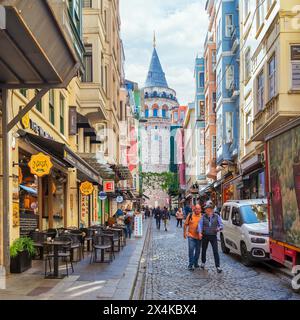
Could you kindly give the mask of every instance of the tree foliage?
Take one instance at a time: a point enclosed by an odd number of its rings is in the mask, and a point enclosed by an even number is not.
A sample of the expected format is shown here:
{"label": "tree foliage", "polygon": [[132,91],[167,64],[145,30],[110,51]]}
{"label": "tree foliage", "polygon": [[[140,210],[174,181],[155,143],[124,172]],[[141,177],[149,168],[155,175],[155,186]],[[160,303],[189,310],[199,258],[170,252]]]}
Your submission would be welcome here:
{"label": "tree foliage", "polygon": [[142,182],[143,188],[143,192],[146,192],[148,190],[155,189],[159,188],[166,192],[170,195],[178,195],[179,191],[179,186],[178,175],[174,173],[170,172],[156,173],[150,172],[146,172],[148,173],[141,173]]}

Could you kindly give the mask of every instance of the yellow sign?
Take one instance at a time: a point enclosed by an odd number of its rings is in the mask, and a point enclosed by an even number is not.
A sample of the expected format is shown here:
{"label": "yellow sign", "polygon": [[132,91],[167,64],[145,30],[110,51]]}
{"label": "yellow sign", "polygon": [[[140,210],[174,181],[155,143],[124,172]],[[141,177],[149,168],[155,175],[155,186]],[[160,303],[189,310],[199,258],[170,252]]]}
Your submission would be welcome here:
{"label": "yellow sign", "polygon": [[80,190],[82,194],[87,196],[92,194],[94,190],[94,188],[93,184],[87,181],[85,182],[83,182],[80,186]]}
{"label": "yellow sign", "polygon": [[28,129],[30,126],[30,120],[29,113],[27,113],[23,118],[22,116],[21,123],[24,129]]}
{"label": "yellow sign", "polygon": [[49,175],[52,167],[53,167],[50,157],[42,153],[38,153],[40,154],[34,155],[32,156],[30,161],[28,164],[31,174],[37,175],[38,177],[42,177],[46,175]]}
{"label": "yellow sign", "polygon": [[19,203],[17,202],[13,202],[13,227],[18,227],[20,225],[19,210]]}

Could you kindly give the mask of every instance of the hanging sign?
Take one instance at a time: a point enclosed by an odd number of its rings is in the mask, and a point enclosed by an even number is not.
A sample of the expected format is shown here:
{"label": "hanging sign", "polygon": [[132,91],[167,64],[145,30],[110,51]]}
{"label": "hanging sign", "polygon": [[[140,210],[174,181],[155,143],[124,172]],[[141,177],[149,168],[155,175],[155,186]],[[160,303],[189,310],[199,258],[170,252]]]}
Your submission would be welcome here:
{"label": "hanging sign", "polygon": [[135,216],[134,221],[134,233],[135,237],[142,237],[143,235],[143,225],[142,216],[143,215],[139,214]]}
{"label": "hanging sign", "polygon": [[49,175],[52,167],[53,167],[50,157],[42,153],[38,153],[40,154],[34,155],[32,156],[30,161],[29,161],[28,165],[30,169],[31,174],[35,175],[39,177],[42,177],[46,175]]}
{"label": "hanging sign", "polygon": [[105,201],[107,198],[107,194],[104,192],[100,192],[99,194],[99,198],[101,201]]}
{"label": "hanging sign", "polygon": [[26,114],[26,115],[22,117],[21,122],[21,126],[22,124],[23,129],[29,129],[30,125],[30,120],[29,113]]}
{"label": "hanging sign", "polygon": [[80,190],[82,194],[87,196],[92,194],[94,190],[94,188],[93,184],[87,181],[82,183],[81,182],[80,189]]}
{"label": "hanging sign", "polygon": [[116,199],[117,204],[118,203],[122,203],[124,200],[125,199],[121,196],[118,196]]}
{"label": "hanging sign", "polygon": [[115,182],[113,181],[104,181],[103,184],[103,188],[104,192],[109,193],[114,193],[115,191]]}

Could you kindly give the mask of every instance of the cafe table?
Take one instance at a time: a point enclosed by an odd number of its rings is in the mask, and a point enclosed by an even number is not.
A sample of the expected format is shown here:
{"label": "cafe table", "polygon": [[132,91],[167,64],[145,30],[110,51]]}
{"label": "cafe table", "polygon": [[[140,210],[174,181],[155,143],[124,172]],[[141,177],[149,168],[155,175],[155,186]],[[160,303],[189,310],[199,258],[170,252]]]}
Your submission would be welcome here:
{"label": "cafe table", "polygon": [[48,241],[44,242],[44,246],[48,246],[53,247],[53,252],[54,268],[54,272],[45,277],[47,279],[62,279],[66,276],[59,273],[59,249],[64,246],[67,245],[68,245],[72,242],[62,241],[58,241],[52,240],[54,241]]}

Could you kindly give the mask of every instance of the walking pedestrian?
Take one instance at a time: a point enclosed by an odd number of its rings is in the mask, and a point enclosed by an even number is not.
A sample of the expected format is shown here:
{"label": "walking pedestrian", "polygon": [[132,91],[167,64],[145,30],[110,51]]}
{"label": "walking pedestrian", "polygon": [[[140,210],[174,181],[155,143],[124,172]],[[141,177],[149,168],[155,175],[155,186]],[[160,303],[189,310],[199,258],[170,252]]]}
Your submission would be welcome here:
{"label": "walking pedestrian", "polygon": [[129,208],[127,208],[126,211],[126,213],[124,221],[126,228],[126,237],[130,239],[131,239],[132,231],[132,227],[134,214],[132,210]]}
{"label": "walking pedestrian", "polygon": [[147,205],[145,212],[145,218],[147,218],[145,219],[150,218],[150,211],[148,206]]}
{"label": "walking pedestrian", "polygon": [[218,249],[218,243],[217,234],[223,229],[223,225],[221,217],[218,214],[214,213],[214,207],[212,201],[208,201],[205,206],[205,213],[199,222],[198,231],[200,235],[200,239],[202,239],[202,254],[201,259],[202,261],[201,268],[205,270],[206,256],[207,250],[209,243],[211,244],[213,251],[215,263],[216,268],[218,273],[222,273],[222,269],[220,267],[220,259]]}
{"label": "walking pedestrian", "polygon": [[183,227],[182,223],[184,218],[184,216],[182,208],[179,208],[177,212],[176,213],[177,224],[177,228],[178,228],[180,224],[181,229]]}
{"label": "walking pedestrian", "polygon": [[162,212],[162,219],[164,223],[164,227],[166,232],[168,231],[167,228],[168,221],[170,216],[168,209],[165,206]]}
{"label": "walking pedestrian", "polygon": [[198,231],[198,226],[201,219],[201,207],[200,205],[196,205],[194,209],[194,212],[190,213],[187,217],[184,226],[184,238],[187,239],[188,237],[189,255],[189,264],[188,269],[192,271],[193,271],[195,267],[196,269],[200,268],[199,264],[199,260],[201,247],[201,240]]}
{"label": "walking pedestrian", "polygon": [[162,213],[160,209],[160,207],[156,207],[158,208],[155,208],[154,217],[156,221],[156,226],[159,231],[161,226]]}

